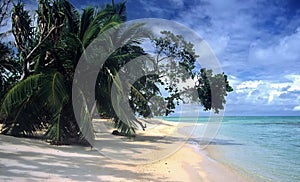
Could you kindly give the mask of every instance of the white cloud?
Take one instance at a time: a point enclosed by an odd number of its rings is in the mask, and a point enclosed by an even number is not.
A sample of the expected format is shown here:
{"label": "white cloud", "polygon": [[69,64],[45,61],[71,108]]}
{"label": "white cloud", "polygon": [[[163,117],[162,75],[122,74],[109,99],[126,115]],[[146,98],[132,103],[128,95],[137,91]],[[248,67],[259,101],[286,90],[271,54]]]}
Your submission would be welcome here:
{"label": "white cloud", "polygon": [[269,94],[268,102],[269,104],[275,99],[273,98],[278,98],[281,94],[288,93],[285,91],[272,90]]}
{"label": "white cloud", "polygon": [[[300,28],[291,26],[289,28],[297,31],[287,33],[283,31],[274,35],[271,28],[266,26],[261,26],[267,21],[276,18],[278,24],[284,25],[297,19],[296,17],[289,19],[281,17],[285,9],[270,2],[267,11],[265,5],[256,1],[247,1],[247,3],[233,0],[224,2],[220,0],[215,1],[207,1],[207,4],[197,7],[189,12],[182,13],[183,22],[187,25],[197,30],[210,45],[220,61],[226,73],[230,75],[228,78],[230,84],[234,87],[234,92],[229,94],[227,103],[239,109],[244,105],[245,109],[252,108],[258,112],[260,106],[266,106],[263,108],[270,108],[276,106],[279,111],[285,109],[291,111],[292,106],[299,103],[300,98],[295,91],[300,91],[300,79],[299,75],[300,65],[299,66],[300,56],[299,48],[300,46]],[[201,11],[200,15],[196,13]]]}
{"label": "white cloud", "polygon": [[270,87],[274,89],[283,89],[288,87],[291,85],[288,83],[274,83],[270,84]]}
{"label": "white cloud", "polygon": [[290,108],[289,111],[295,105],[299,104],[300,100],[300,75],[292,75],[285,75],[286,82],[279,82],[275,80],[254,80],[242,81],[233,76],[229,76],[229,80],[230,84],[233,83],[234,92],[229,94],[229,98],[228,103],[238,105],[245,104],[252,105],[269,106],[267,107],[273,106],[277,106],[280,108],[285,109]]}
{"label": "white cloud", "polygon": [[300,53],[299,49],[300,45],[300,27],[296,29],[296,31],[292,34],[281,37],[274,38],[275,40],[274,44],[271,45],[267,47],[263,47],[262,45],[254,47],[250,50],[249,61],[251,61],[258,65],[263,65],[272,67],[276,65],[276,66],[285,67],[289,66],[299,67]]}
{"label": "white cloud", "polygon": [[[286,1],[263,1],[251,0],[247,1],[233,0],[200,0],[194,1],[174,0],[162,1],[138,0],[143,7],[134,7],[139,9],[135,9],[142,15],[147,14],[147,17],[156,17],[172,19],[188,26],[202,36],[209,44],[219,60],[228,77],[230,84],[234,87],[234,92],[230,93],[228,98],[228,102],[238,108],[243,104],[246,105],[244,109],[258,109],[263,108],[258,106],[278,106],[279,111],[280,108],[299,109],[300,98],[299,94],[300,88],[300,53],[299,49],[300,45],[300,39],[299,14],[293,16],[286,16],[287,10],[285,5]],[[134,4],[137,2],[128,1],[128,9],[130,3]],[[36,1],[30,0],[31,3]]]}
{"label": "white cloud", "polygon": [[232,75],[228,75],[228,81],[230,85],[234,88],[236,88],[236,87],[241,81],[236,77]]}
{"label": "white cloud", "polygon": [[296,91],[300,91],[300,75],[287,75],[286,78],[290,79],[293,83],[288,89],[289,92]]}
{"label": "white cloud", "polygon": [[238,87],[236,87],[237,91],[235,92],[239,93],[240,92],[244,92],[245,90],[249,90],[249,89],[251,90],[256,89],[259,85],[263,84],[263,81],[261,80],[256,80],[252,81],[247,81],[243,82],[236,86]]}
{"label": "white cloud", "polygon": [[300,111],[300,104],[299,106],[295,106],[293,109],[293,111]]}

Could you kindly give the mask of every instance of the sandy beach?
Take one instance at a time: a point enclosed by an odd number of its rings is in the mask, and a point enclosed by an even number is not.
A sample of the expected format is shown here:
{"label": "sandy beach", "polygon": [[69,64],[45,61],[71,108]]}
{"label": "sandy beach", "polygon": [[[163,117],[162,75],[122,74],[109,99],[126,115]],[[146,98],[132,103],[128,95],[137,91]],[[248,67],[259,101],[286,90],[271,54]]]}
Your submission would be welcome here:
{"label": "sandy beach", "polygon": [[104,132],[96,135],[96,148],[69,145],[61,146],[54,146],[39,140],[12,137],[0,135],[0,141],[1,145],[0,152],[0,181],[168,181],[172,182],[179,181],[201,181],[205,182],[234,181],[238,182],[247,181],[233,171],[208,157],[205,150],[200,150],[194,145],[189,144],[185,142],[186,137],[177,132],[178,127],[171,123],[166,122],[150,126],[147,132],[138,132],[137,136],[133,141],[119,136],[114,136]]}

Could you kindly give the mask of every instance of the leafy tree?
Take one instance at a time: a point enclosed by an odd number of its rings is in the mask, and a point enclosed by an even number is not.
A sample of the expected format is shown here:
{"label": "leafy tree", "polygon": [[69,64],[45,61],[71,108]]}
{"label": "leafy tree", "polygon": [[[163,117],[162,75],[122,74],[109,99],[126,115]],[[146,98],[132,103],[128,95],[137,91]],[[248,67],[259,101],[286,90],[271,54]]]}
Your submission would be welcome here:
{"label": "leafy tree", "polygon": [[29,12],[24,10],[24,5],[20,2],[14,5],[12,20],[13,22],[13,33],[15,37],[15,43],[18,50],[18,56],[23,64],[23,73],[21,81],[9,90],[4,99],[2,106],[5,118],[4,126],[1,132],[6,134],[32,136],[38,131],[45,130],[44,137],[58,144],[72,139],[84,141],[81,134],[72,109],[71,94],[74,71],[81,55],[85,49],[100,33],[113,26],[122,22],[123,18],[122,13],[121,15],[124,4],[114,6],[108,5],[99,11],[91,7],[87,7],[80,16],[78,11],[67,0],[57,0],[53,1],[43,0],[39,0],[39,4],[37,12],[37,21],[35,27],[29,15]]}
{"label": "leafy tree", "polygon": [[[187,101],[200,103],[206,111],[212,109],[217,113],[224,108],[226,93],[232,91],[225,74],[219,74],[213,75],[212,70],[201,69],[197,70],[195,63],[198,56],[195,52],[192,44],[188,42],[180,35],[175,35],[168,31],[163,31],[161,37],[151,39],[153,46],[154,54],[148,54],[142,51],[132,51],[140,54],[128,54],[120,60],[114,58],[106,62],[104,66],[106,77],[100,74],[99,89],[96,89],[99,94],[98,99],[99,111],[105,111],[104,115],[114,117],[116,127],[121,129],[121,133],[125,135],[132,135],[138,125],[144,129],[145,127],[137,120],[133,114],[145,117],[168,115],[173,112],[177,105],[181,102],[186,103]],[[118,91],[116,95],[111,96],[111,85],[115,82]],[[131,45],[118,50],[118,55],[126,55],[119,52],[124,49],[128,53],[133,46]],[[134,62],[131,70],[124,65],[130,61]],[[117,103],[117,109],[112,107],[113,102]],[[190,82],[189,86],[183,87],[187,82]],[[140,79],[135,75],[144,75]],[[165,94],[160,93],[162,88]],[[121,80],[121,77],[126,79]],[[137,59],[132,61],[135,57]]]}
{"label": "leafy tree", "polygon": [[[138,125],[143,127],[142,123],[138,121],[128,107],[130,105],[123,105],[122,103],[128,103],[129,88],[134,88],[133,94],[134,93],[139,96],[140,90],[127,81],[132,80],[136,80],[136,72],[140,71],[143,76],[144,69],[143,68],[144,64],[138,61],[134,61],[135,65],[133,70],[125,66],[128,63],[137,58],[146,54],[140,45],[141,39],[145,37],[144,30],[141,29],[142,24],[137,24],[132,26],[119,29],[115,30],[113,36],[109,36],[108,39],[112,38],[115,40],[110,40],[107,42],[116,42],[117,45],[124,41],[125,45],[119,48],[110,55],[104,64],[98,76],[96,86],[96,97],[98,110],[100,114],[105,116],[114,118],[114,123],[116,127],[120,129],[122,134],[130,136],[134,134],[135,127]],[[115,97],[111,95],[113,83],[117,85],[118,89],[116,94],[117,100],[113,100]],[[126,84],[121,82],[119,72],[126,74],[127,80]],[[113,103],[114,101],[118,108],[113,108]],[[122,118],[118,117],[120,113],[125,113],[127,114],[122,114]]]}
{"label": "leafy tree", "polygon": [[154,71],[158,73],[159,76],[156,81],[164,88],[164,90],[168,92],[168,96],[165,98],[166,104],[166,108],[165,115],[168,115],[173,112],[176,106],[181,99],[183,101],[182,94],[187,91],[184,91],[190,88],[179,88],[180,84],[185,83],[188,79],[192,79],[196,76],[195,67],[195,63],[198,57],[196,54],[192,43],[188,42],[180,35],[175,35],[169,31],[161,31],[162,36],[157,38],[153,38],[152,42],[154,46],[154,53],[153,59],[154,67]]}
{"label": "leafy tree", "polygon": [[[72,103],[72,85],[79,80],[74,79],[75,69],[81,59],[86,63],[86,70],[81,70],[87,78],[91,75],[88,68],[94,65],[93,59],[86,59],[86,50],[97,37],[111,28],[115,28],[114,34],[104,44],[103,51],[110,49],[116,42],[124,42],[123,46],[119,48],[110,55],[99,72],[95,88],[95,94],[97,110],[101,115],[114,118],[114,125],[125,135],[132,136],[138,126],[146,128],[135,116],[151,117],[155,115],[169,115],[181,101],[185,101],[189,97],[194,101],[199,100],[206,110],[212,109],[216,112],[223,108],[225,97],[232,89],[227,82],[227,76],[223,74],[213,75],[212,71],[203,69],[197,71],[195,64],[197,57],[191,43],[185,41],[183,37],[166,31],[162,32],[162,37],[150,38],[154,48],[154,54],[148,54],[142,49],[141,42],[150,35],[142,29],[142,23],[121,29],[116,28],[122,23],[126,20],[126,8],[125,3],[115,4],[114,1],[99,10],[92,7],[86,7],[81,13],[66,0],[39,0],[36,15],[36,22],[31,18],[21,2],[14,5],[12,16],[12,32],[15,38],[15,46],[17,50],[17,59],[22,65],[22,76],[19,82],[13,85],[8,91],[4,97],[0,113],[4,123],[1,133],[19,136],[34,136],[37,131],[44,131],[44,137],[56,144],[74,141],[83,143],[87,143],[86,138],[92,131],[91,119],[93,110],[88,103],[92,102],[90,93],[86,93],[84,87],[78,87],[77,103]],[[196,84],[191,87],[182,87],[181,83],[191,79]],[[80,112],[80,121],[76,121],[73,107]],[[5,59],[9,51],[4,47],[0,57]],[[101,50],[88,57],[101,56]],[[134,70],[130,67],[125,67],[129,63],[134,64]],[[190,94],[193,89],[197,91],[197,96]],[[160,92],[162,87],[166,91],[166,96]],[[115,89],[115,95],[112,97],[112,89]]]}
{"label": "leafy tree", "polygon": [[0,91],[0,99],[1,101],[4,95],[11,86],[16,82],[20,75],[19,76],[20,70],[20,66],[17,61],[13,58],[12,52],[9,46],[5,43],[0,42],[0,72],[1,76],[0,81],[1,90]]}
{"label": "leafy tree", "polygon": [[227,77],[224,73],[220,74],[213,75],[213,74],[212,70],[207,70],[203,67],[198,74],[197,82],[195,86],[197,90],[199,100],[205,111],[212,109],[217,113],[219,113],[219,109],[220,110],[224,109],[224,104],[226,104],[226,101],[225,96],[227,96],[227,92],[231,92],[234,90],[233,89],[229,84]]}
{"label": "leafy tree", "polygon": [[[14,59],[13,53],[10,42],[4,42],[3,39],[4,38],[9,35],[11,31],[7,30],[3,31],[5,32],[0,32],[0,75],[1,73],[0,82],[0,99],[1,101],[4,95],[10,87],[12,85],[16,82],[20,75],[19,74],[20,70],[20,66],[17,61],[17,60]],[[0,30],[7,25],[7,22],[11,8],[12,2],[11,0],[5,0],[0,3]]]}
{"label": "leafy tree", "polygon": [[[169,31],[162,31],[160,37],[150,38],[153,46],[153,54],[149,55],[149,60],[154,64],[146,66],[145,70],[148,74],[133,85],[140,90],[142,94],[142,97],[131,97],[131,107],[138,113],[143,116],[151,116],[155,115],[159,116],[164,115],[168,115],[173,112],[177,105],[181,102],[183,103],[194,102],[201,104],[204,108],[205,111],[213,109],[212,110],[217,113],[224,108],[224,104],[226,103],[225,97],[227,96],[227,92],[231,92],[233,90],[228,83],[227,77],[224,73],[213,75],[213,71],[209,70],[197,68],[194,66],[198,57],[195,52],[193,43],[188,42],[180,35],[175,35]],[[150,100],[160,103],[153,106],[153,102]],[[164,90],[164,95],[159,91],[162,89]],[[152,108],[152,114],[150,108]]]}

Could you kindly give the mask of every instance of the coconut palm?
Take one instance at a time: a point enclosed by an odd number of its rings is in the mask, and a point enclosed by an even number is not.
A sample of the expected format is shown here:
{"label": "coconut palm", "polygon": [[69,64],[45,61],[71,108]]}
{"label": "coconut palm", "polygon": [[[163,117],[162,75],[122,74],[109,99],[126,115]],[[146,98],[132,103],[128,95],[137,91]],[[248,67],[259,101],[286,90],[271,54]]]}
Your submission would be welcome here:
{"label": "coconut palm", "polygon": [[[167,114],[172,112],[175,107],[175,101],[181,99],[176,86],[166,84],[167,91],[171,93],[171,97],[163,98],[159,96],[159,89],[156,83],[164,84],[156,73],[148,75],[143,60],[134,62],[134,71],[146,76],[139,78],[129,68],[123,67],[132,60],[141,56],[146,59],[154,59],[147,56],[140,44],[141,40],[150,34],[141,29],[141,24],[124,27],[119,25],[126,20],[125,3],[117,4],[113,1],[100,10],[90,7],[84,8],[81,14],[66,0],[39,0],[35,24],[25,9],[23,4],[19,2],[14,5],[12,16],[12,32],[15,38],[15,45],[18,51],[18,57],[22,65],[23,74],[19,82],[14,85],[6,94],[3,100],[1,110],[1,118],[4,118],[3,123],[2,133],[18,136],[34,136],[38,131],[42,132],[44,138],[49,139],[52,143],[57,144],[74,141],[79,142],[92,142],[86,137],[93,138],[93,130],[91,122],[94,102],[96,102],[97,109],[103,115],[114,118],[114,125],[125,135],[132,136],[138,126],[145,127],[135,117],[135,113],[144,116],[151,116],[151,111],[149,107],[149,101],[153,98],[163,104],[167,102]],[[169,40],[170,36],[172,41],[184,38],[168,33],[165,39],[153,39],[157,49],[163,49],[163,52],[172,53],[171,57],[178,56],[182,61],[176,63],[181,65],[191,74],[187,76],[195,76],[193,72],[196,56],[183,52],[181,47],[174,49]],[[106,55],[110,53],[101,70],[95,70],[98,74],[95,87],[95,95],[96,101],[90,99],[95,97],[85,90],[84,85],[76,85],[75,70],[78,64],[85,64],[84,70],[80,70],[87,79],[90,74],[90,68],[97,64],[93,59],[85,59],[89,57]],[[208,102],[210,95],[210,85],[201,83],[209,78],[200,79],[197,88],[199,97],[203,97],[202,102]],[[102,40],[102,47],[90,56],[86,54],[87,49],[99,35],[111,35]],[[220,92],[221,100],[215,108],[211,104],[205,105],[205,109],[221,109],[225,101],[224,97],[230,88],[226,86],[226,91]],[[128,80],[121,80],[120,72],[126,73]],[[193,49],[193,45],[183,41],[188,49]],[[72,94],[72,87],[75,87],[78,94]],[[111,91],[112,85],[116,95],[112,96]],[[118,44],[123,46],[111,51]],[[214,82],[219,87],[218,79]],[[208,77],[212,77],[212,73],[209,72]],[[221,80],[225,75],[219,75]],[[174,54],[168,50],[175,50]],[[173,72],[170,76],[176,76]],[[72,110],[74,106],[76,113]],[[72,103],[74,99],[77,103]],[[79,118],[75,114],[79,113]]]}
{"label": "coconut palm", "polygon": [[[72,108],[71,96],[71,90],[74,71],[79,60],[86,47],[100,34],[106,30],[121,23],[125,20],[124,12],[126,3],[109,5],[99,11],[91,7],[87,7],[80,16],[77,10],[66,0],[56,0],[51,3],[47,0],[39,0],[39,5],[37,13],[37,25],[33,27],[32,22],[22,3],[18,3],[14,6],[13,17],[13,30],[20,59],[23,63],[23,75],[21,81],[9,90],[4,99],[2,106],[2,110],[6,118],[2,129],[2,133],[20,136],[20,135],[31,136],[35,135],[37,131],[45,131],[43,136],[55,143],[65,142],[71,138],[80,139],[80,126],[76,122]],[[85,115],[89,114],[86,109],[82,109]]]}

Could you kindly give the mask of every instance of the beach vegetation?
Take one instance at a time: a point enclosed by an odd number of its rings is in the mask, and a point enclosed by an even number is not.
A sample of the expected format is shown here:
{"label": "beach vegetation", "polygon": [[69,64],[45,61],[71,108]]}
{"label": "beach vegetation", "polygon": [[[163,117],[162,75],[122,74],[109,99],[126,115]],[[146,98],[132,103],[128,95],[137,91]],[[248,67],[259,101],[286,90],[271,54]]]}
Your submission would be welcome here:
{"label": "beach vegetation", "polygon": [[[113,118],[114,125],[122,135],[134,136],[137,126],[145,130],[145,125],[135,117],[151,117],[165,115],[169,115],[175,111],[176,106],[188,100],[201,104],[205,110],[213,110],[217,112],[223,109],[226,102],[225,98],[228,92],[232,91],[225,74],[213,74],[212,70],[196,67],[196,61],[198,57],[195,52],[194,45],[187,41],[180,35],[175,35],[169,31],[161,31],[161,37],[154,37],[142,31],[142,24],[134,25],[123,31],[118,31],[113,41],[131,40],[112,53],[99,71],[95,88],[95,103],[93,108],[84,105],[80,108],[82,121],[78,122],[73,111],[74,105],[72,101],[72,89],[75,71],[77,65],[88,46],[102,33],[114,27],[126,22],[126,2],[115,4],[113,0],[111,4],[97,8],[89,6],[80,11],[67,0],[38,0],[38,8],[33,16],[25,9],[24,4],[20,1],[14,4],[12,10],[12,33],[14,37],[14,45],[12,49],[4,43],[0,43],[1,103],[0,119],[3,125],[1,132],[7,135],[32,137],[41,134],[43,138],[54,144],[77,143],[87,144],[85,132],[94,132],[90,122],[94,112],[99,113],[100,117]],[[142,43],[147,37],[153,48],[153,52],[149,54],[143,48]],[[87,95],[82,94],[78,99],[82,103],[89,102]],[[121,79],[120,72],[128,74],[128,82]],[[124,67],[128,63],[134,61],[134,70]],[[191,81],[191,86],[181,87],[181,82]],[[111,92],[112,86],[116,87],[116,95],[112,96]],[[137,78],[136,71],[145,76]],[[191,90],[196,90],[197,95],[191,94]],[[151,67],[145,60],[152,62]],[[78,88],[81,94],[83,88]],[[129,106],[123,104],[127,102]]]}

